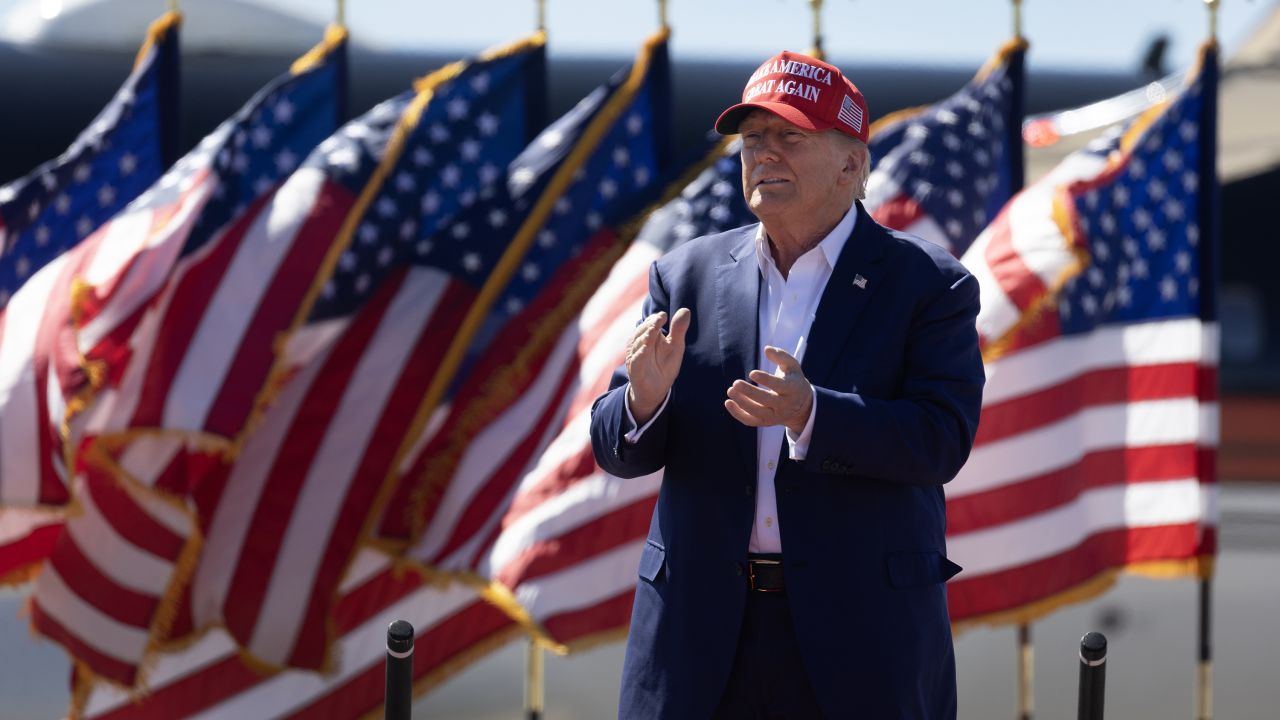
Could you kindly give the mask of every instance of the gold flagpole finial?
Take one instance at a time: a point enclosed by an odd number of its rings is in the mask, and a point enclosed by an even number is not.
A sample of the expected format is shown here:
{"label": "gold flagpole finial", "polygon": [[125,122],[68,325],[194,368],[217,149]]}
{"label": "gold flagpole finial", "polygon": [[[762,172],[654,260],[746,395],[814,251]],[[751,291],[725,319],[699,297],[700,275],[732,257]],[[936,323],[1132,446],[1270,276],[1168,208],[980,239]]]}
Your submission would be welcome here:
{"label": "gold flagpole finial", "polygon": [[337,4],[336,11],[336,17],[335,22],[337,26],[345,28],[345,0],[336,0]]}
{"label": "gold flagpole finial", "polygon": [[545,0],[536,0],[536,9],[537,29],[542,32],[546,32],[546,4]]}
{"label": "gold flagpole finial", "polygon": [[1217,30],[1217,14],[1220,0],[1204,0],[1208,13],[1208,39],[1212,41],[1216,40]]}
{"label": "gold flagpole finial", "polygon": [[825,53],[823,45],[822,26],[821,14],[822,10],[823,0],[810,0],[813,20],[813,44],[811,55],[818,59],[825,59]]}
{"label": "gold flagpole finial", "polygon": [[179,0],[168,0],[168,7],[169,11],[175,13],[179,12]]}
{"label": "gold flagpole finial", "polygon": [[1012,16],[1013,22],[1013,28],[1014,38],[1019,39],[1023,38],[1022,29],[1022,14],[1021,10],[1022,0],[1012,0],[1013,10]]}
{"label": "gold flagpole finial", "polygon": [[667,0],[658,0],[659,19],[660,29],[669,29],[667,9]]}

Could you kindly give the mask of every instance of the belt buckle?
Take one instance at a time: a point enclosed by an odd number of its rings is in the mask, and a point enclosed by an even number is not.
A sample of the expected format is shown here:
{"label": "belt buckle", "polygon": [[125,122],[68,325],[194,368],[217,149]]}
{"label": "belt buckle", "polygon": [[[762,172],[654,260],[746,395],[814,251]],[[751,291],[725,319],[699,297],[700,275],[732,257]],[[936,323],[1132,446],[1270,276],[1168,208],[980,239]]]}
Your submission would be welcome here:
{"label": "belt buckle", "polygon": [[756,575],[755,570],[757,565],[768,565],[772,566],[781,565],[781,561],[766,559],[748,560],[748,580],[750,589],[757,592],[768,592],[766,593],[780,592],[782,588],[761,588],[756,586]]}

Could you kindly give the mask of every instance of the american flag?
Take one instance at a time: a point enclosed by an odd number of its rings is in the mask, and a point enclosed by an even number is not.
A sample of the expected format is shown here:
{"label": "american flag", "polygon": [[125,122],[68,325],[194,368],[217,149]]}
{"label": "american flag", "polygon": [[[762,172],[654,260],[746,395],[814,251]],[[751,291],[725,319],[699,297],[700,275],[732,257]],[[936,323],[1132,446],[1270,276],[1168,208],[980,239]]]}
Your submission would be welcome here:
{"label": "american flag", "polygon": [[952,616],[956,622],[1027,621],[1079,596],[1101,591],[1119,569],[1164,575],[1207,572],[1216,546],[1217,340],[1214,256],[1217,237],[1215,208],[1216,50],[1209,44],[1202,49],[1199,68],[1179,95],[1069,158],[1043,180],[1018,195],[963,258],[982,284],[981,329],[987,374],[982,421],[970,460],[948,488],[948,550],[966,570],[949,584]]}
{"label": "american flag", "polygon": [[[458,237],[448,230],[502,187],[508,167],[538,123],[532,115],[542,103],[529,92],[542,86],[545,37],[541,33],[467,63],[455,63],[421,81],[416,89],[386,101],[327,140],[279,191],[267,213],[281,220],[264,244],[289,245],[288,252],[315,259],[302,271],[291,271],[299,288],[282,324],[262,333],[255,318],[235,318],[230,327],[250,327],[255,334],[231,340],[270,353],[281,331],[279,365],[248,374],[232,370],[227,377],[271,389],[273,402],[252,419],[234,462],[214,473],[193,496],[207,539],[190,587],[193,627],[222,624],[247,655],[268,668],[293,667],[330,670],[338,637],[330,621],[345,570],[368,533],[370,519],[414,415],[440,369],[448,348],[499,259],[510,235],[483,233]],[[265,272],[262,290],[275,293],[278,285]],[[258,312],[279,313],[273,302]],[[303,320],[295,329],[287,324],[294,316]]]}
{"label": "american flag", "polygon": [[[481,186],[453,217],[432,223],[427,245],[408,239],[413,251],[409,276],[383,282],[398,296],[422,269],[426,280],[446,274],[435,266],[419,265],[418,252],[444,266],[461,296],[451,304],[420,302],[375,314],[373,321],[428,324],[444,313],[460,314],[478,297],[473,284],[492,281],[503,254],[524,236],[533,241],[509,265],[517,270],[501,289],[488,295],[493,310],[478,327],[495,322],[507,327],[522,326],[541,306],[574,302],[564,286],[567,271],[590,267],[586,259],[618,244],[613,228],[660,188],[665,71],[665,33],[659,42],[651,42],[635,72],[621,75],[542,133],[503,173],[502,184]],[[234,655],[234,645],[223,641],[212,662],[183,653],[201,668],[176,671],[174,685],[154,686],[150,702],[174,702],[184,714],[203,707],[212,716],[234,717],[242,707],[267,715],[349,715],[375,708],[381,697],[381,636],[394,610],[415,623],[421,640],[415,664],[421,690],[448,674],[452,668],[514,636],[521,628],[465,583],[448,590],[423,588],[418,574],[398,582],[383,554],[361,549],[340,586],[334,659],[341,663],[338,675],[325,678],[286,671],[248,687],[249,676]],[[232,473],[238,473],[258,439],[281,434],[284,422],[303,414],[290,409],[314,382],[309,365],[290,381],[245,448]],[[444,351],[436,341],[423,345],[428,329],[387,333],[416,361]],[[395,441],[405,432],[349,416],[335,416],[345,433]],[[246,493],[228,483],[212,525],[209,546],[223,517],[228,524],[246,513],[227,510]],[[400,404],[388,399],[383,419],[413,411],[424,390],[390,393]],[[496,349],[514,349],[506,335],[476,333],[476,341]],[[367,388],[352,394],[362,407],[377,406]],[[176,691],[180,683],[207,688],[199,698]],[[89,701],[89,710],[118,706],[122,698]],[[489,356],[471,360],[471,377],[485,367]],[[425,360],[421,379],[429,380],[439,364]],[[426,112],[449,97],[440,88]],[[474,184],[453,188],[455,196],[473,193]],[[395,444],[379,450],[383,469]],[[314,313],[318,325],[333,322],[331,314]],[[471,271],[467,256],[478,257],[484,265]],[[358,450],[354,459],[367,464],[368,452]],[[112,698],[110,691],[94,690],[94,698]],[[192,586],[201,595],[201,567]],[[371,248],[369,262],[376,263],[380,252]],[[314,398],[341,406],[340,398]],[[132,711],[120,705],[118,716],[125,717]],[[300,546],[317,556],[314,544]],[[454,397],[468,393],[465,385]]]}
{"label": "american flag", "polygon": [[242,663],[237,644],[220,628],[212,628],[186,647],[157,655],[150,673],[150,690],[140,699],[104,682],[87,688],[79,703],[81,717],[105,720],[188,718],[239,720],[248,716],[303,719],[354,718],[368,715],[382,704],[385,687],[385,628],[396,619],[409,620],[417,631],[414,668],[414,693],[424,693],[492,650],[524,633],[504,612],[481,598],[467,584],[435,585],[416,572],[395,572],[381,553],[365,549],[356,557],[343,583],[333,622],[339,636],[334,648],[335,670],[331,675],[293,669],[265,674]]}
{"label": "american flag", "polygon": [[[146,323],[153,299],[192,257],[204,257],[235,232],[233,218],[270,191],[293,167],[279,158],[304,155],[336,126],[346,32],[336,29],[291,72],[270,84],[128,207],[71,251],[78,261],[63,271],[76,293],[64,301],[53,295],[44,310],[39,331],[59,339],[46,359],[56,380],[45,395],[56,428],[64,416],[77,415],[69,428],[68,458],[82,470],[73,480],[74,501],[84,511],[68,519],[36,581],[31,603],[32,628],[63,645],[76,659],[79,676],[105,678],[128,686],[138,682],[141,663],[168,637],[185,583],[200,545],[193,514],[179,502],[198,464],[183,449],[156,438],[125,436],[129,442],[98,442],[101,427],[88,420],[121,400],[117,380],[137,347],[126,335]],[[4,407],[6,421],[14,408]]]}
{"label": "american flag", "polygon": [[150,186],[176,158],[178,95],[178,39],[181,17],[170,12],[152,24],[129,77],[108,104],[62,155],[40,166],[27,175],[0,188],[0,310],[35,272],[80,242]]}
{"label": "american flag", "polygon": [[741,196],[737,142],[716,139],[694,171],[674,186],[682,192],[654,212],[597,289],[569,322],[548,339],[550,351],[519,378],[519,397],[476,431],[452,479],[435,501],[435,513],[421,538],[409,552],[412,559],[470,578],[541,640],[559,649],[585,645],[625,628],[629,616],[637,561],[661,476],[624,480],[606,475],[594,465],[586,429],[591,404],[621,360],[623,343],[640,315],[650,262],[676,245],[697,236],[749,222]]}
{"label": "american flag", "polygon": [[949,98],[926,107],[893,113],[872,124],[869,144],[874,164],[865,205],[880,224],[910,233],[948,248],[955,256],[963,255],[980,231],[990,223],[1012,195],[1023,187],[1023,149],[1021,137],[1024,57],[1027,45],[1019,38],[1004,45],[965,87]]}
{"label": "american flag", "polygon": [[100,114],[61,157],[44,164],[25,177],[0,188],[0,398],[0,499],[0,545],[0,582],[24,580],[48,554],[59,531],[61,514],[70,496],[58,427],[61,417],[52,417],[42,397],[56,381],[47,361],[56,339],[41,320],[71,299],[71,269],[80,261],[70,250],[154,182],[173,159],[177,131],[178,15],[169,13],[152,24],[130,77]]}
{"label": "american flag", "polygon": [[415,429],[408,463],[379,528],[380,539],[419,547],[414,558],[433,566],[443,563],[442,548],[455,542],[482,542],[468,522],[452,542],[439,535],[458,517],[438,503],[444,486],[491,486],[485,504],[472,504],[467,515],[482,514],[514,481],[513,473],[536,452],[542,426],[529,423],[501,439],[498,449],[483,450],[485,468],[470,467],[466,456],[490,441],[478,439],[477,431],[506,413],[512,403],[554,404],[560,397],[531,398],[528,381],[555,350],[554,342],[626,245],[618,237],[621,223],[632,218],[660,193],[667,168],[669,121],[669,80],[665,31],[649,39],[633,67],[620,72],[539,135],[512,165],[508,186],[453,223],[445,234],[502,233],[513,241],[507,246],[509,280],[501,280],[487,314],[476,318],[477,332],[465,346],[465,359],[456,376],[455,387],[436,422]]}

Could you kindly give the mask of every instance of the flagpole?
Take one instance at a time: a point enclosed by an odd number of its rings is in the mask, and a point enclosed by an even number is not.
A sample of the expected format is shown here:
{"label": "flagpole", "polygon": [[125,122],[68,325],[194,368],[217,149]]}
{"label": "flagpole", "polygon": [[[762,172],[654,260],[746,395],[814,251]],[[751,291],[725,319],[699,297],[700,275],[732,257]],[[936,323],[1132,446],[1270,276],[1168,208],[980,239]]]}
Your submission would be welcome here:
{"label": "flagpole", "polygon": [[169,11],[175,13],[179,12],[179,0],[168,0],[168,5]]}
{"label": "flagpole", "polygon": [[537,29],[542,32],[546,32],[546,0],[536,0],[536,9]]}
{"label": "flagpole", "polygon": [[667,0],[658,0],[659,23],[660,29],[669,29],[667,9]]}
{"label": "flagpole", "polygon": [[813,26],[812,34],[813,36],[813,45],[810,53],[814,58],[825,60],[825,53],[823,45],[822,26],[822,21],[821,16],[823,0],[810,0],[810,4],[812,12]]}
{"label": "flagpole", "polygon": [[1197,680],[1197,705],[1196,720],[1212,720],[1212,666],[1210,637],[1211,621],[1210,611],[1211,591],[1210,579],[1204,578],[1199,581],[1199,630]]}
{"label": "flagpole", "polygon": [[335,24],[339,27],[345,27],[345,0],[336,0],[336,13]]}
{"label": "flagpole", "polygon": [[[1211,647],[1212,631],[1211,599],[1212,581],[1211,574],[1200,578],[1198,595],[1199,613],[1198,624],[1196,720],[1212,720],[1212,688],[1213,666]],[[1204,0],[1208,16],[1208,42],[1216,46],[1217,22],[1217,14],[1220,0]],[[1211,168],[1209,178],[1216,178],[1216,171]],[[1214,52],[1211,57],[1213,62],[1217,64],[1217,56]],[[1216,136],[1216,122],[1213,129]],[[1213,109],[1216,114],[1216,101]]]}
{"label": "flagpole", "polygon": [[[1017,695],[1018,720],[1031,720],[1034,710],[1034,653],[1031,637],[1030,623],[1020,623],[1017,630],[1018,646]],[[1012,22],[1013,38],[1023,39],[1022,0],[1011,0],[1012,8]],[[1015,193],[1022,188],[1014,188]]]}
{"label": "flagpole", "polygon": [[525,699],[526,720],[541,720],[544,707],[544,659],[543,650],[536,640],[529,638],[526,666]]}
{"label": "flagpole", "polygon": [[1017,694],[1018,720],[1031,720],[1034,709],[1034,654],[1030,628],[1029,624],[1023,623],[1018,626],[1017,638],[1018,642],[1018,671]]}

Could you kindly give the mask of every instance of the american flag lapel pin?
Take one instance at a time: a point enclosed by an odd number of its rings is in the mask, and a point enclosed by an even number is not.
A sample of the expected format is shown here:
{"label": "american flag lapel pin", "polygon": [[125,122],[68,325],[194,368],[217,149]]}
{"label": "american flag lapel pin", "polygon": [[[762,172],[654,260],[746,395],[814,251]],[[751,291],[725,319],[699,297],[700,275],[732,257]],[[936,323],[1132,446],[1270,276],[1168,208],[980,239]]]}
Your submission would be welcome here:
{"label": "american flag lapel pin", "polygon": [[860,274],[856,274],[852,284],[860,289],[865,289],[867,284],[867,279]]}

